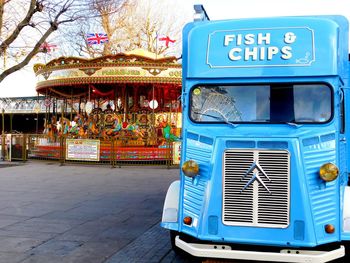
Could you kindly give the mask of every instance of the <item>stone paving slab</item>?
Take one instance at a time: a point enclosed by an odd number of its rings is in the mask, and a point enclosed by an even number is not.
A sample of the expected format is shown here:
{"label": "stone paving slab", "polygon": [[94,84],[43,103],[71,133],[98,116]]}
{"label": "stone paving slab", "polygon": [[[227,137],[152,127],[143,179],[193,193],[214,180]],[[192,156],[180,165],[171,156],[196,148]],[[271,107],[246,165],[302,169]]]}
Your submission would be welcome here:
{"label": "stone paving slab", "polygon": [[[178,179],[178,170],[161,167],[125,167],[112,169],[108,166],[81,166],[67,165],[61,166],[57,163],[31,162],[7,165],[0,161],[0,263],[127,263],[131,262],[140,263],[196,263],[202,261],[186,255],[178,255],[171,249],[169,233],[159,225],[161,218],[163,204],[166,192],[171,182]],[[241,261],[208,260],[204,263],[247,262]]]}
{"label": "stone paving slab", "polygon": [[142,262],[195,262],[184,257],[180,257],[172,252],[168,232],[159,226],[165,194],[171,182],[178,178],[178,169],[167,169],[163,167],[125,167],[112,169],[108,166],[82,166],[50,164],[42,162],[29,162],[19,165],[2,167],[0,174],[0,263],[52,263],[61,262],[65,263]]}
{"label": "stone paving slab", "polygon": [[12,237],[8,237],[5,239],[0,239],[0,252],[15,252],[20,253],[28,251],[34,248],[42,243],[41,241],[32,238]]}
{"label": "stone paving slab", "polygon": [[118,263],[122,262],[145,263],[157,263],[159,262],[166,263],[170,262],[175,263],[195,263],[199,261],[191,257],[187,256],[176,255],[171,248],[169,232],[166,230],[160,227],[160,221],[151,228],[122,249],[105,261],[105,263]]}
{"label": "stone paving slab", "polygon": [[7,252],[0,252],[0,263],[13,263],[22,262],[27,258],[27,254],[23,253]]}

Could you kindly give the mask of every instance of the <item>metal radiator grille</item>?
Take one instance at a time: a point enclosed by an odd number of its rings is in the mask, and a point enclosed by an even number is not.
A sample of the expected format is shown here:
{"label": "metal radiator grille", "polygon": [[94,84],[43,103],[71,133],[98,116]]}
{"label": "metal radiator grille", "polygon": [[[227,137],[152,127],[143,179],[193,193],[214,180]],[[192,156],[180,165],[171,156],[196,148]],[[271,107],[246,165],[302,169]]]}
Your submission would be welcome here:
{"label": "metal radiator grille", "polygon": [[246,150],[230,149],[225,151],[224,156],[223,195],[223,223],[227,225],[255,226],[264,227],[287,227],[289,223],[289,154],[287,151],[251,150]]}

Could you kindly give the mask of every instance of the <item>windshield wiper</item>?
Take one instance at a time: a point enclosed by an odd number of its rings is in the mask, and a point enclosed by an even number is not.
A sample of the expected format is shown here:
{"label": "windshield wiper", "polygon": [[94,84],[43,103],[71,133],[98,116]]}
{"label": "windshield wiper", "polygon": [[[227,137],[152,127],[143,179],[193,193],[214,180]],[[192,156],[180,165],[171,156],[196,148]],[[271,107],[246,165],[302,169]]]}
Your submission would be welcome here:
{"label": "windshield wiper", "polygon": [[281,121],[278,123],[285,124],[286,124],[295,128],[299,128],[304,125],[300,124],[297,124],[294,120],[290,121]]}
{"label": "windshield wiper", "polygon": [[209,117],[214,119],[217,120],[221,121],[233,127],[234,128],[235,128],[239,125],[237,124],[235,124],[229,121],[223,116],[221,114],[221,117],[216,116],[208,114],[197,112],[193,111],[193,113],[197,114],[197,115]]}

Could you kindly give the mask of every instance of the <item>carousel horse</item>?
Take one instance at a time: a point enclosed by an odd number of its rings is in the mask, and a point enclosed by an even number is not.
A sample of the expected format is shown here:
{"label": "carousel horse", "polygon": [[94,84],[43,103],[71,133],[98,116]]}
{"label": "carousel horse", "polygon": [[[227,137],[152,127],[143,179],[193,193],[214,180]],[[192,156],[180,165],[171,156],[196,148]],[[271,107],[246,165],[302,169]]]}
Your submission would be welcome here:
{"label": "carousel horse", "polygon": [[77,135],[81,138],[85,138],[87,134],[86,133],[86,127],[84,117],[78,114],[74,119],[75,123],[76,121],[77,129]]}
{"label": "carousel horse", "polygon": [[53,128],[51,123],[50,123],[46,125],[46,134],[50,140],[54,140],[54,133]]}
{"label": "carousel horse", "polygon": [[58,122],[57,126],[59,135],[64,135],[69,133],[70,125],[70,123],[69,119],[68,119],[64,117],[63,118],[61,117]]}
{"label": "carousel horse", "polygon": [[144,131],[141,129],[139,125],[135,124],[134,127],[134,131],[133,129],[134,134],[140,138],[143,138],[145,135]]}
{"label": "carousel horse", "polygon": [[46,118],[44,121],[44,129],[43,134],[47,135],[47,137],[51,140],[53,140],[55,135],[54,132],[54,128],[52,123],[46,121]]}
{"label": "carousel horse", "polygon": [[107,134],[107,130],[105,129],[104,128],[101,132],[101,136],[104,140],[108,140],[110,136]]}
{"label": "carousel horse", "polygon": [[163,129],[163,136],[166,140],[173,141],[178,141],[179,139],[178,137],[171,133],[171,128],[169,124],[167,124]]}
{"label": "carousel horse", "polygon": [[65,120],[63,123],[63,134],[65,135],[69,133],[70,127],[70,121],[69,120]]}
{"label": "carousel horse", "polygon": [[49,129],[48,125],[47,121],[48,120],[44,119],[44,127],[43,134],[48,134],[48,127]]}
{"label": "carousel horse", "polygon": [[81,127],[82,127],[84,122],[83,119],[83,117],[82,116],[78,114],[79,115],[75,116],[74,120],[80,128]]}
{"label": "carousel horse", "polygon": [[57,120],[55,116],[54,115],[51,119],[51,124],[52,132],[54,136],[58,134],[57,125]]}
{"label": "carousel horse", "polygon": [[53,125],[50,123],[51,124],[47,124],[49,125],[48,130],[48,134],[47,134],[49,138],[49,139],[53,141],[54,139],[54,135],[55,137],[54,132]]}
{"label": "carousel horse", "polygon": [[96,123],[93,118],[89,118],[88,125],[88,129],[92,134],[93,135],[97,135],[99,134],[99,130],[96,124]]}
{"label": "carousel horse", "polygon": [[79,137],[84,138],[86,137],[86,133],[83,125],[79,127],[78,135]]}
{"label": "carousel horse", "polygon": [[119,123],[121,123],[119,118],[117,117],[119,116],[115,116],[114,118],[114,122],[112,128],[106,130],[106,134],[109,136],[113,136],[117,134],[122,128],[122,125]]}
{"label": "carousel horse", "polygon": [[157,145],[157,137],[156,130],[153,126],[149,126],[147,130],[147,135],[148,133],[147,140],[147,145]]}
{"label": "carousel horse", "polygon": [[68,132],[73,135],[78,135],[79,129],[78,125],[79,124],[75,123],[73,124],[72,124],[69,128]]}

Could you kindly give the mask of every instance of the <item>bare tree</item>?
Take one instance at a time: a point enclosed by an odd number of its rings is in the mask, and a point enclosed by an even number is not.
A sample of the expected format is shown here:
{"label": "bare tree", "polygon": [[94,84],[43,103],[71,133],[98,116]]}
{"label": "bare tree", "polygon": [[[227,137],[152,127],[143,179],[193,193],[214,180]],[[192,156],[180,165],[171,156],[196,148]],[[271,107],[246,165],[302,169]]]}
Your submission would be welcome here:
{"label": "bare tree", "polygon": [[[79,28],[72,29],[76,33],[67,34],[66,42],[74,43],[73,45],[76,53],[80,56],[93,57],[129,51],[139,48],[158,54],[166,54],[171,51],[175,53],[174,49],[178,51],[181,44],[180,37],[180,33],[185,21],[174,12],[168,4],[175,1],[159,1],[155,4],[156,1],[146,0],[83,0],[90,8]],[[86,39],[86,33],[98,32],[103,32],[108,35],[109,43],[101,45],[88,45]],[[167,35],[177,40],[176,47],[172,49],[157,42],[157,35]],[[77,34],[80,38],[76,38]],[[167,9],[172,11],[167,12]]]}
{"label": "bare tree", "polygon": [[[116,22],[124,16],[126,7],[129,5],[130,0],[79,0],[86,6],[85,10],[84,19],[81,19],[74,27],[70,28],[66,34],[62,34],[62,39],[61,43],[64,45],[69,42],[69,47],[65,48],[64,56],[72,55],[76,55],[93,58],[98,56],[111,54],[116,52],[113,48],[113,36],[120,26]],[[110,42],[105,43],[102,45],[89,45],[86,36],[89,33],[106,33]]]}
{"label": "bare tree", "polygon": [[[127,13],[122,20],[118,20],[119,28],[113,41],[118,44],[126,51],[138,48],[141,48],[156,54],[166,54],[171,52],[180,51],[179,46],[181,45],[181,41],[180,37],[182,28],[185,23],[184,18],[179,13],[178,6],[175,1],[163,1],[145,0],[141,1],[133,0],[129,0],[133,2],[128,6]],[[159,41],[159,36],[163,36],[168,36],[177,41],[175,43],[175,47],[170,48],[170,46],[162,45]]]}
{"label": "bare tree", "polygon": [[[53,1],[45,0],[32,0],[28,1],[14,0],[0,0],[0,19],[1,23],[0,32],[0,57],[6,57],[6,51],[12,48],[13,45],[24,44],[27,51],[22,53],[21,61],[18,63],[13,63],[10,67],[5,69],[0,75],[0,82],[6,78],[9,75],[21,69],[28,64],[33,57],[40,51],[43,44],[53,32],[57,30],[59,26],[66,23],[75,21],[79,16],[82,9],[81,4],[74,0],[57,0]],[[6,27],[4,22],[6,18],[6,9],[8,6],[10,11],[10,3],[22,8],[26,6],[26,12],[22,17],[21,14],[15,14],[21,18],[13,24]],[[14,14],[8,14],[8,18],[14,16]],[[28,38],[30,43],[28,44]]]}
{"label": "bare tree", "polygon": [[10,0],[0,0],[0,37],[1,37],[3,25],[4,19],[3,21],[4,15],[4,9],[6,4],[8,4],[8,2],[12,1]]}
{"label": "bare tree", "polygon": [[[124,0],[90,0],[90,9],[99,15],[101,20],[101,25],[110,40],[118,28],[118,24],[114,23],[117,16],[120,20],[123,16],[123,11],[130,6],[130,1]],[[107,42],[104,46],[102,55],[112,54],[111,46],[111,42]]]}

